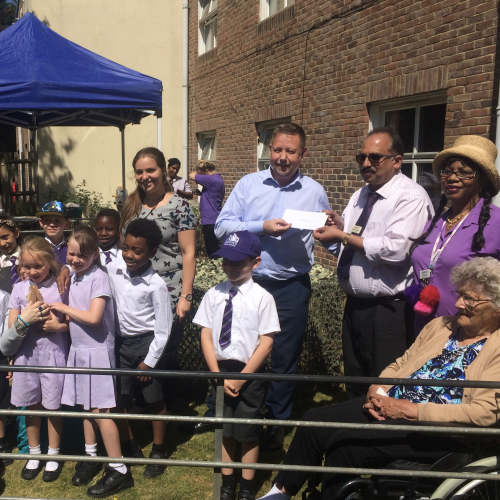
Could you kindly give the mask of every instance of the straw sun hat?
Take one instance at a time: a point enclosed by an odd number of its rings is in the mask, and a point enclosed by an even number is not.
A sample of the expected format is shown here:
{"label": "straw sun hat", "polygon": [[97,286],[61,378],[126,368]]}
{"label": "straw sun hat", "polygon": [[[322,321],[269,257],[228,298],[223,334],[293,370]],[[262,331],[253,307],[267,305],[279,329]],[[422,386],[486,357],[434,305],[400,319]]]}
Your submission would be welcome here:
{"label": "straw sun hat", "polygon": [[440,172],[443,164],[449,157],[462,157],[471,160],[480,167],[487,176],[494,190],[493,195],[496,195],[500,190],[500,176],[494,162],[497,156],[497,148],[491,141],[483,137],[474,135],[466,135],[458,138],[454,143],[453,147],[441,151],[435,158],[433,162],[433,172],[438,180],[441,176]]}

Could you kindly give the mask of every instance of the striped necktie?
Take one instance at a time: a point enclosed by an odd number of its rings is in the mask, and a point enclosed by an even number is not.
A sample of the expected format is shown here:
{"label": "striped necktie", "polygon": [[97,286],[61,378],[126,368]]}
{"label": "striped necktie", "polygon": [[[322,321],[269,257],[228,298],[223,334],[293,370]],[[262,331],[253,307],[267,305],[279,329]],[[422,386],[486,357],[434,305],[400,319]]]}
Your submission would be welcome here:
{"label": "striped necktie", "polygon": [[11,269],[11,280],[12,286],[13,286],[21,281],[21,280],[16,271],[17,269],[16,262],[17,258],[16,257],[12,257],[9,259],[12,264]]}
{"label": "striped necktie", "polygon": [[[337,265],[337,273],[338,281],[341,282],[348,280],[350,273],[350,268],[355,251],[352,247],[346,246],[343,250]],[[379,198],[378,193],[369,191],[367,194],[367,199],[361,214],[355,224],[361,228],[358,234],[356,235],[361,236],[367,224],[375,203]]]}
{"label": "striped necktie", "polygon": [[105,263],[105,265],[107,265],[112,262],[111,253],[110,251],[106,251],[104,252],[103,252],[106,258]]}
{"label": "striped necktie", "polygon": [[238,291],[236,288],[232,288],[229,292],[229,297],[226,301],[222,323],[221,334],[220,332],[219,343],[221,348],[224,349],[230,345],[231,341],[231,331],[232,325],[233,307],[232,300]]}

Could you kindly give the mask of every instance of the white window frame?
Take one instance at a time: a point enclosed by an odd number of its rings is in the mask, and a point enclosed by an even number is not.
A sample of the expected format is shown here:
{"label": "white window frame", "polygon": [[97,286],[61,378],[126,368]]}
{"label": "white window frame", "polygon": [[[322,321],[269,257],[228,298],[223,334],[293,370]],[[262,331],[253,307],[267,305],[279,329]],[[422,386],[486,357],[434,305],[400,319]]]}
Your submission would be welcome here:
{"label": "white window frame", "polygon": [[[213,49],[217,46],[217,14],[218,0],[198,0],[198,36],[199,56]],[[207,27],[214,30],[213,37],[213,46],[207,43],[207,35],[206,31]],[[206,6],[208,6],[207,12],[204,12]]]}
{"label": "white window frame", "polygon": [[283,10],[291,5],[295,3],[295,0],[283,0],[283,7],[273,12],[273,3],[280,0],[260,0],[260,6],[259,19],[260,21],[264,20],[273,15]]}
{"label": "white window frame", "polygon": [[385,113],[391,111],[414,108],[416,110],[415,114],[414,145],[412,153],[404,153],[403,165],[411,165],[412,178],[416,183],[418,179],[418,163],[427,163],[432,164],[434,157],[440,152],[418,152],[420,112],[421,107],[439,104],[447,104],[447,97],[445,92],[439,92],[437,93],[427,94],[419,96],[413,96],[406,98],[395,99],[379,103],[371,103],[369,115],[370,115],[369,132],[376,128],[385,126]]}
{"label": "white window frame", "polygon": [[[204,159],[212,162],[216,164],[216,150],[217,142],[216,144],[217,137],[216,132],[214,129],[213,131],[209,131],[197,134],[198,142],[198,159]],[[208,154],[204,155],[203,152],[204,146],[203,148],[204,142],[210,140],[208,139],[212,139],[212,142],[208,146]],[[212,158],[213,151],[215,148],[215,158]]]}
{"label": "white window frame", "polygon": [[[269,157],[263,156],[265,141],[267,137],[266,130],[270,137],[275,127],[281,124],[286,123],[291,123],[291,116],[286,118],[256,123],[257,139],[257,160],[256,171],[266,170],[269,166]],[[268,165],[264,168],[261,168],[262,164]]]}

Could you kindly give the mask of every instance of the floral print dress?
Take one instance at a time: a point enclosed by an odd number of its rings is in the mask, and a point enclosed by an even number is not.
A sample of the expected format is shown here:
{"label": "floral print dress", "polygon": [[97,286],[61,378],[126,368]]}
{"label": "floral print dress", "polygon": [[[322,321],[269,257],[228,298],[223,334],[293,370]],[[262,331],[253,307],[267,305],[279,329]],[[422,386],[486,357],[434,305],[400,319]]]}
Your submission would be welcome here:
{"label": "floral print dress", "polygon": [[152,210],[143,206],[138,218],[145,218],[153,220],[159,225],[163,238],[155,256],[152,260],[153,267],[160,277],[166,282],[171,299],[172,306],[174,313],[182,290],[183,261],[178,240],[178,232],[186,230],[191,230],[196,228],[196,217],[189,203],[175,193],[166,204]]}
{"label": "floral print dress", "polygon": [[[409,379],[436,380],[465,380],[465,368],[475,360],[487,339],[483,339],[469,345],[458,347],[458,330],[452,336],[443,349],[442,353],[426,363],[418,370],[408,377]],[[389,397],[397,399],[405,399],[413,403],[461,404],[463,394],[463,388],[455,387],[417,386],[395,385],[388,392]]]}

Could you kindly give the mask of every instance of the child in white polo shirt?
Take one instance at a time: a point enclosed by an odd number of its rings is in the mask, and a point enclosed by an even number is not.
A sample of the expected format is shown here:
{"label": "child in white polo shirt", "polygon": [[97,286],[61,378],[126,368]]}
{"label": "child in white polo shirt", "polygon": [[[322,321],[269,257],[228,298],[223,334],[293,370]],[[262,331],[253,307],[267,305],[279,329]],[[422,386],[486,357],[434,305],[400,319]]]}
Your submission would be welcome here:
{"label": "child in white polo shirt", "polygon": [[[247,231],[239,231],[229,235],[218,252],[213,255],[223,257],[222,268],[229,280],[210,289],[204,296],[193,322],[201,326],[201,344],[208,367],[213,372],[234,372],[249,373],[264,372],[265,362],[272,349],[274,333],[281,331],[274,298],[251,279],[251,273],[261,262],[261,243],[256,235]],[[265,411],[266,381],[224,380],[224,417],[260,419]],[[235,441],[241,442],[242,463],[257,463],[259,450],[258,439],[261,429],[260,425],[234,424],[223,424],[223,462],[234,462]],[[243,468],[238,500],[255,500],[253,483],[255,471]],[[235,500],[236,482],[232,468],[222,468],[223,482],[221,489],[221,500]],[[216,387],[213,381],[212,394],[215,403]]]}
{"label": "child in white polo shirt", "polygon": [[[127,225],[122,250],[123,263],[108,268],[112,294],[115,301],[119,327],[119,331],[116,340],[117,368],[142,370],[143,377],[121,376],[118,390],[121,394],[121,403],[126,408],[131,408],[135,383],[139,383],[142,393],[152,415],[167,415],[167,410],[163,395],[163,385],[161,379],[148,376],[148,369],[162,369],[165,349],[171,332],[172,318],[169,292],[163,279],[154,271],[151,262],[162,239],[161,231],[155,221],[144,219],[135,219]],[[166,458],[164,443],[166,421],[153,421],[153,446],[149,458],[156,459]],[[117,421],[122,443],[123,456],[141,456],[127,421]],[[144,470],[144,476],[151,478],[163,473],[166,466],[150,464]]]}

